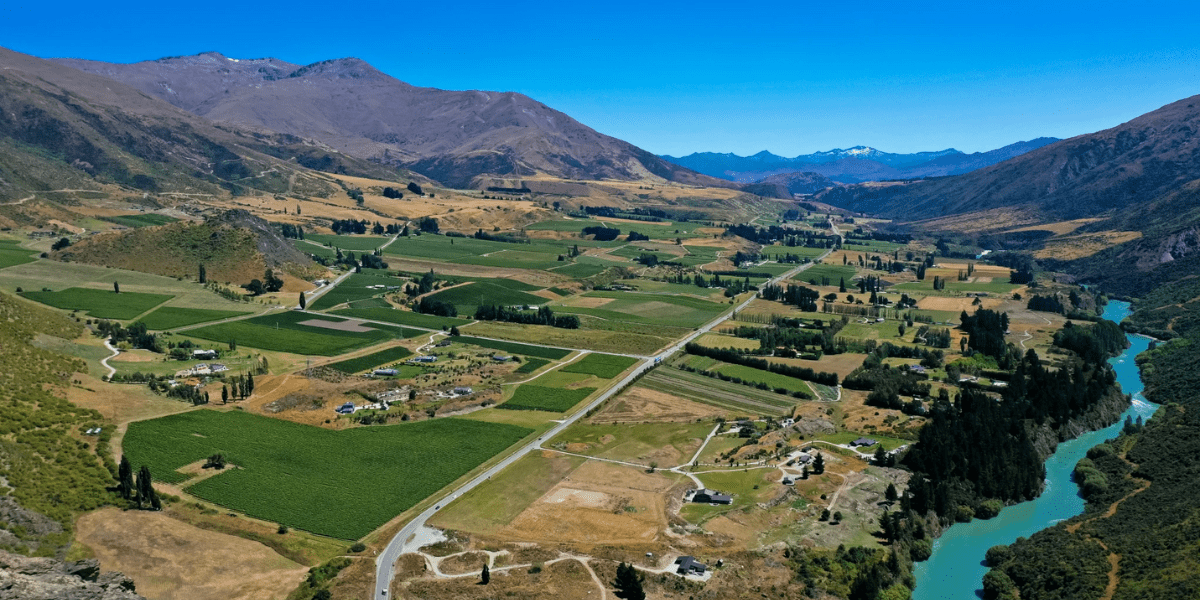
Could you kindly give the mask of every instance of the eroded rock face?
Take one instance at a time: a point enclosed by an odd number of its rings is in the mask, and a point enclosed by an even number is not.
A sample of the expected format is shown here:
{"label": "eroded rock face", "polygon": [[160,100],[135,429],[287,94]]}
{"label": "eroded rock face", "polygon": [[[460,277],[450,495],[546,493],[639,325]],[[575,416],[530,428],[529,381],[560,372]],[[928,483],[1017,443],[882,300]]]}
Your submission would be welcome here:
{"label": "eroded rock face", "polygon": [[50,558],[32,558],[0,551],[0,600],[145,600],[136,594],[133,580],[117,572],[101,572],[98,561],[92,560],[65,562]]}

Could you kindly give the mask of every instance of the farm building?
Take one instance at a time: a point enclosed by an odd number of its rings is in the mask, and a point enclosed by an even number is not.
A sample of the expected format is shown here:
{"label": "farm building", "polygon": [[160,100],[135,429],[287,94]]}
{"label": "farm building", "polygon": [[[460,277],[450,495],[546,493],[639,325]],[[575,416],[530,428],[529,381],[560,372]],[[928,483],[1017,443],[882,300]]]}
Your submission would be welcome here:
{"label": "farm building", "polygon": [[677,573],[683,575],[702,575],[707,571],[707,566],[697,561],[691,556],[683,556],[676,559],[674,564],[677,565]]}
{"label": "farm building", "polygon": [[493,355],[492,360],[496,362],[508,362],[512,360],[512,356],[504,355]]}
{"label": "farm building", "polygon": [[397,370],[393,368],[383,368],[374,370],[373,374],[376,376],[394,376],[398,374]]}
{"label": "farm building", "polygon": [[197,349],[193,350],[192,357],[195,359],[212,359],[218,357],[218,353],[216,350],[208,349]]}
{"label": "farm building", "polygon": [[693,496],[692,501],[698,503],[723,504],[727,505],[732,503],[732,497],[714,490],[700,489]]}
{"label": "farm building", "polygon": [[419,356],[412,359],[408,362],[415,363],[433,363],[438,361],[438,357],[434,355],[422,355],[424,356]]}
{"label": "farm building", "polygon": [[464,386],[454,387],[453,393],[460,396],[469,395],[473,393],[473,388]]}

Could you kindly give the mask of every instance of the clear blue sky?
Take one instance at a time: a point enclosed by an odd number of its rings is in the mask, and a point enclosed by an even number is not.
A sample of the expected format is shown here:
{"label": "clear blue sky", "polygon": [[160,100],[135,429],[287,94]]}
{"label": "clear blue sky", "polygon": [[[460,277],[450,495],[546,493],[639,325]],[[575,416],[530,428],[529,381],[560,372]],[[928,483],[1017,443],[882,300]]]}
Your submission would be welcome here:
{"label": "clear blue sky", "polygon": [[233,58],[275,57],[300,64],[353,55],[410,84],[451,89],[513,90],[529,95],[601,131],[662,154],[714,151],[748,154],[765,149],[787,156],[860,144],[898,153],[954,147],[970,153],[1040,136],[1067,137],[1106,128],[1200,91],[1200,14],[1197,2],[1058,2],[954,3],[850,2],[723,3],[563,2],[534,4],[517,2],[150,2],[89,3],[7,0],[0,5],[0,45],[41,57],[65,56],[128,62],[217,50]]}

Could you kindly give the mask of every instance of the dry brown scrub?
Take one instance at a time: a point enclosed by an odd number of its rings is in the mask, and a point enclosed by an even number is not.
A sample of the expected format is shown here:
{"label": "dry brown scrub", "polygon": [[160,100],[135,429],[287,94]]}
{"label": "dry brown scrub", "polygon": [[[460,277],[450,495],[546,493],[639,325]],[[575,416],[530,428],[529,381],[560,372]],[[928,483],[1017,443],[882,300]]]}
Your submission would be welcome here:
{"label": "dry brown scrub", "polygon": [[139,593],[155,600],[258,600],[262,598],[282,598],[302,581],[308,568],[280,556],[262,544],[202,529],[177,521],[162,513],[130,511],[109,508],[84,515],[77,520],[77,538],[93,550],[103,569],[121,571],[134,579]]}
{"label": "dry brown scrub", "polygon": [[634,386],[616,398],[607,402],[597,414],[590,418],[589,422],[598,424],[613,423],[668,422],[689,422],[725,414],[723,410],[666,393]]}

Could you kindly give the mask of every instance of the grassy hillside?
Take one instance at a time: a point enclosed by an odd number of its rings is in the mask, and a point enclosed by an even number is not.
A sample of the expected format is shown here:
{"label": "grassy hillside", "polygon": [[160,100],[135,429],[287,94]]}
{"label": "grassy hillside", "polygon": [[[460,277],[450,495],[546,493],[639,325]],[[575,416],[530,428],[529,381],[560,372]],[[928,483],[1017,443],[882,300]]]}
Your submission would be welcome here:
{"label": "grassy hillside", "polygon": [[[112,475],[99,456],[107,451],[109,432],[86,443],[76,434],[90,427],[102,424],[99,413],[74,406],[62,398],[58,388],[70,384],[70,373],[86,370],[84,361],[35,347],[31,342],[39,333],[71,339],[82,333],[82,327],[67,317],[0,293],[0,479],[8,484],[0,487],[0,495],[10,495],[23,508],[40,513],[58,523],[62,532],[39,531],[10,511],[0,516],[0,527],[15,532],[20,541],[18,549],[49,556],[69,540],[73,517],[79,513],[102,506],[113,498],[105,488],[113,483]],[[19,522],[9,523],[4,519],[17,517]]]}
{"label": "grassy hillside", "polygon": [[178,277],[197,278],[199,265],[204,264],[210,281],[247,283],[254,278],[261,278],[267,265],[257,247],[257,236],[249,230],[205,223],[180,222],[158,227],[146,227],[119,233],[104,234],[87,239],[56,254],[58,259]]}

